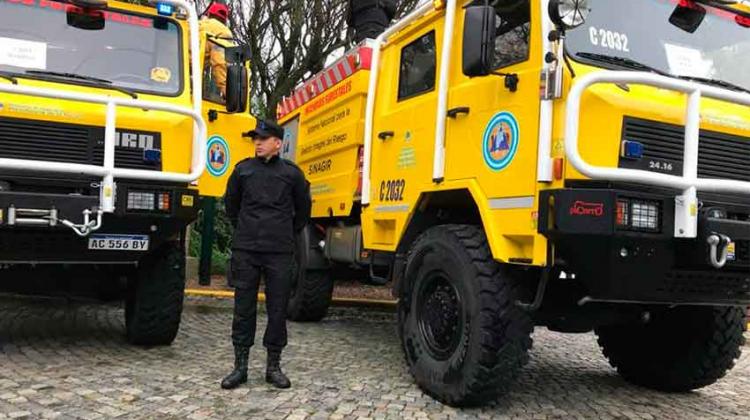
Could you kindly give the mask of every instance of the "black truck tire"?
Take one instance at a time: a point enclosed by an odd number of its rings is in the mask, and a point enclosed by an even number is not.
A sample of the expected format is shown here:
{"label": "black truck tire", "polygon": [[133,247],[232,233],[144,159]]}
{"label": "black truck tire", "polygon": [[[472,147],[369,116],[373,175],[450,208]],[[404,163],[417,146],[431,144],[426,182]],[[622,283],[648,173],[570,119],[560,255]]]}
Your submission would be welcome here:
{"label": "black truck tire", "polygon": [[483,404],[494,399],[512,383],[528,360],[533,324],[531,318],[514,303],[522,294],[523,286],[513,270],[494,261],[484,233],[480,227],[468,225],[443,225],[430,228],[416,240],[410,250],[403,280],[399,288],[398,321],[400,339],[409,369],[416,382],[425,392],[443,403],[454,406],[469,406]]}
{"label": "black truck tire", "polygon": [[333,282],[329,270],[303,270],[297,274],[297,280],[289,300],[287,312],[287,319],[298,322],[318,322],[325,318],[327,314],[332,300],[333,288]]}
{"label": "black truck tire", "polygon": [[148,346],[167,345],[171,344],[178,333],[183,306],[185,282],[185,264],[184,253],[178,243],[169,243],[143,259],[137,271],[130,279],[125,311],[127,340],[132,344]]}
{"label": "black truck tire", "polygon": [[287,319],[297,322],[318,322],[325,318],[331,305],[334,285],[331,271],[324,257],[310,245],[313,234],[310,230],[305,230],[296,236],[295,253],[293,263],[292,276],[293,280],[287,310]]}
{"label": "black truck tire", "polygon": [[744,309],[737,307],[684,306],[653,313],[650,321],[644,324],[599,327],[595,330],[600,347],[610,363],[625,380],[634,384],[665,392],[684,392],[710,385],[725,375],[740,355],[744,341],[743,334],[746,327]]}

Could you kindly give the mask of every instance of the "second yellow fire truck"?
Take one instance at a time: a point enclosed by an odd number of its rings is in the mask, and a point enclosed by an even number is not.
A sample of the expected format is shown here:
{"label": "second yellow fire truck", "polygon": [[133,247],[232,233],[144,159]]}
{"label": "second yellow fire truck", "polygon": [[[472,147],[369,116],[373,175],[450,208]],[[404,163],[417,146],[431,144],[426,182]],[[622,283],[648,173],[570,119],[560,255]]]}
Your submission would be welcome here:
{"label": "second yellow fire truck", "polygon": [[398,302],[398,328],[405,360],[416,382],[430,395],[451,405],[481,404],[492,399],[518,376],[528,357],[534,325],[568,333],[595,331],[604,354],[627,381],[663,391],[686,391],[712,384],[733,366],[743,344],[744,309],[750,302],[750,73],[745,71],[750,55],[750,10],[737,2],[705,0],[524,0],[472,1],[428,1],[300,86],[280,105],[279,116],[286,128],[285,155],[299,163],[313,186],[313,222],[298,253],[299,276],[290,316],[303,321],[325,317],[333,278],[340,267],[360,269],[376,282],[391,280]]}

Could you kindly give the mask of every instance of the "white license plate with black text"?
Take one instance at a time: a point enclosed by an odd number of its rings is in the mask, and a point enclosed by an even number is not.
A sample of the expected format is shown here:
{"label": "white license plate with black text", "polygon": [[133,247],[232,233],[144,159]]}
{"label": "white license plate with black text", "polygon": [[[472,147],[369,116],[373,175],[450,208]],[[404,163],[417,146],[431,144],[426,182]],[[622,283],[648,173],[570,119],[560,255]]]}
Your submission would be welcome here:
{"label": "white license plate with black text", "polygon": [[91,235],[89,239],[88,249],[93,250],[106,250],[138,252],[139,251],[147,251],[149,247],[149,237],[146,235]]}

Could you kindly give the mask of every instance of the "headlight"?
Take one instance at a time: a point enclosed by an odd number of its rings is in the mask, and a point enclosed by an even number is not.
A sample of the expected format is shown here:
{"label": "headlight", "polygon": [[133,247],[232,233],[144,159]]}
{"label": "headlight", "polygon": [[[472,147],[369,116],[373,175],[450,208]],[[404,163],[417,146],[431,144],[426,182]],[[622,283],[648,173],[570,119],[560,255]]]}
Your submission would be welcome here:
{"label": "headlight", "polygon": [[171,194],[168,192],[132,191],[128,191],[127,204],[127,210],[152,211],[169,212],[171,207]]}
{"label": "headlight", "polygon": [[130,191],[128,192],[127,209],[130,210],[142,210],[153,211],[155,208],[154,204],[155,198],[155,194],[151,192],[142,192]]}
{"label": "headlight", "polygon": [[651,232],[657,232],[661,230],[660,222],[661,206],[659,202],[653,201],[624,198],[618,198],[617,203],[616,222],[618,227],[631,230]]}
{"label": "headlight", "polygon": [[552,21],[561,29],[572,29],[581,25],[584,23],[590,11],[589,4],[589,0],[550,0],[549,7],[549,14]]}

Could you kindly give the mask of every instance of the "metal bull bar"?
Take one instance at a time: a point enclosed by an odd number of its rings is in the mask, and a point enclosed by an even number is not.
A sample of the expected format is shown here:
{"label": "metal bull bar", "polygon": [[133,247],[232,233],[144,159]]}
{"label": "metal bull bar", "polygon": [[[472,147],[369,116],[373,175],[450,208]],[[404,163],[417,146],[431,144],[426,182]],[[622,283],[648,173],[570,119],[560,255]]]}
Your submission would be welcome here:
{"label": "metal bull bar", "polygon": [[[62,224],[71,228],[80,236],[86,236],[101,227],[103,213],[110,213],[114,212],[115,194],[115,178],[187,183],[197,180],[202,175],[206,162],[206,141],[207,127],[201,116],[202,84],[199,68],[199,43],[197,15],[192,5],[185,0],[162,0],[163,3],[168,3],[181,8],[187,13],[190,33],[193,108],[171,105],[171,104],[101,95],[71,92],[60,90],[7,84],[0,84],[0,93],[6,93],[106,105],[104,149],[103,166],[20,159],[0,158],[0,169],[23,170],[32,170],[42,172],[87,175],[102,177],[100,185],[100,204],[98,209],[84,210],[83,224],[76,224],[67,220],[58,220]],[[123,107],[166,112],[190,117],[194,120],[192,146],[192,159],[190,173],[159,172],[115,167],[115,136],[117,107]],[[92,213],[96,213],[96,220],[91,220]]]}
{"label": "metal bull bar", "polygon": [[[600,71],[578,77],[568,96],[566,112],[565,147],[567,158],[574,168],[589,178],[601,180],[632,182],[681,190],[681,194],[675,197],[675,227],[674,236],[680,238],[696,238],[698,229],[698,214],[697,191],[707,191],[750,195],[750,182],[726,179],[698,178],[698,162],[701,97],[707,97],[750,107],[750,94],[735,92],[724,89],[646,72],[616,71]],[[688,94],[685,121],[685,137],[682,176],[657,173],[641,170],[594,166],[585,161],[579,153],[578,144],[581,99],[586,89],[598,83],[620,83],[646,85]]]}

